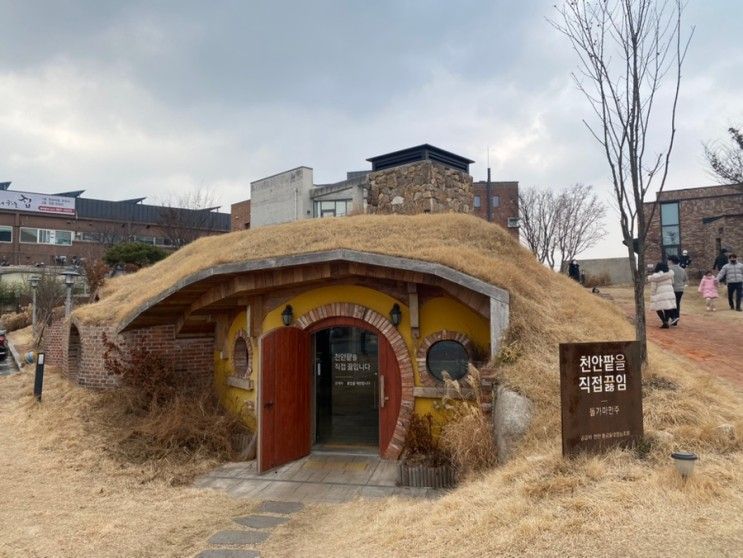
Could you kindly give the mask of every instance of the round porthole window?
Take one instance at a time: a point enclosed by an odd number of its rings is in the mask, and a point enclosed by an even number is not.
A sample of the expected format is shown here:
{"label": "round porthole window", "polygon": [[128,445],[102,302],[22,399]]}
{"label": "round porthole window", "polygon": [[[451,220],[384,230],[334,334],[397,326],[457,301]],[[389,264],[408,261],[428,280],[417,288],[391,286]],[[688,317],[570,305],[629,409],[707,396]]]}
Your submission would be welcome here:
{"label": "round porthole window", "polygon": [[234,369],[233,374],[239,378],[248,378],[250,375],[250,362],[249,349],[246,340],[239,336],[235,341],[233,352],[233,363]]}
{"label": "round porthole window", "polygon": [[451,379],[456,380],[460,379],[466,375],[468,370],[469,356],[467,351],[461,343],[451,340],[443,340],[435,343],[430,347],[427,354],[426,363],[427,369],[431,375],[440,380],[444,379],[445,372]]}

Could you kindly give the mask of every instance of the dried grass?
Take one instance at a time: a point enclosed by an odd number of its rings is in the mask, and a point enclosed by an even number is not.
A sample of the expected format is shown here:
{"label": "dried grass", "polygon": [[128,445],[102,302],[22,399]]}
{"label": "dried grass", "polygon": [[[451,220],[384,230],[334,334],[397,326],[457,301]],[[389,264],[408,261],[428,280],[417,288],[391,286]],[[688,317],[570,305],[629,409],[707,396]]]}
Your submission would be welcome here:
{"label": "dried grass", "polygon": [[[514,460],[477,477],[438,500],[412,501],[401,499],[356,502],[338,506],[319,506],[301,513],[290,527],[281,527],[261,550],[264,557],[319,555],[327,557],[376,556],[672,556],[682,548],[686,554],[696,556],[734,556],[743,548],[743,441],[743,409],[741,397],[728,384],[698,373],[685,361],[651,346],[652,364],[647,374],[673,382],[677,389],[648,389],[644,399],[646,432],[650,443],[646,456],[641,460],[633,450],[617,450],[601,455],[563,460],[560,454],[558,397],[538,419]],[[701,457],[695,475],[684,484],[670,465],[669,453],[680,448],[695,450]]]}
{"label": "dried grass", "polygon": [[174,485],[214,466],[216,462],[203,456],[184,461],[171,455],[138,463],[116,456],[117,441],[126,435],[130,423],[120,407],[111,410],[110,396],[75,386],[49,368],[46,373],[42,404],[36,404],[32,397],[33,376],[31,372],[0,378],[0,493],[0,556],[85,556],[110,557],[189,556],[206,547],[207,537],[230,523],[230,517],[251,511],[253,503],[235,501],[223,494]]}

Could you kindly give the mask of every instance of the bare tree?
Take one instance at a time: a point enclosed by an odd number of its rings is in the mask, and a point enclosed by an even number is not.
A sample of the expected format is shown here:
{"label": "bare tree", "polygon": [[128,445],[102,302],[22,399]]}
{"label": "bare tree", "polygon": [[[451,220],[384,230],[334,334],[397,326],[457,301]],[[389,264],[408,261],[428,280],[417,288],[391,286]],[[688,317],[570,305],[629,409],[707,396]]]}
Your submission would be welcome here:
{"label": "bare tree", "polygon": [[579,254],[596,245],[606,234],[603,223],[607,210],[590,185],[576,184],[558,192],[547,189],[528,188],[519,194],[519,202],[521,230],[524,241],[540,262],[554,268],[559,255],[559,267]]}
{"label": "bare tree", "polygon": [[213,211],[219,209],[220,205],[217,201],[214,190],[200,187],[176,196],[171,196],[163,201],[160,216],[160,223],[167,240],[175,247],[180,247],[191,242],[204,234],[204,231],[211,229],[210,225],[214,217]]}
{"label": "bare tree", "polygon": [[[584,123],[595,140],[600,144],[610,172],[634,283],[635,320],[636,338],[640,342],[642,362],[647,360],[646,328],[644,294],[645,284],[645,245],[656,204],[646,213],[644,206],[645,197],[653,186],[660,195],[665,185],[676,132],[676,115],[681,79],[681,69],[693,31],[686,38],[682,37],[683,0],[566,0],[557,7],[559,17],[550,23],[568,38],[578,58],[578,70],[573,76],[578,87],[589,102],[595,118]],[[666,115],[657,112],[660,97],[668,95],[664,108]],[[633,246],[638,248],[637,258],[633,252]]]}
{"label": "bare tree", "polygon": [[733,146],[721,145],[716,145],[704,144],[705,155],[709,165],[711,174],[717,178],[721,184],[727,184],[731,183],[738,184],[743,183],[743,134],[738,128],[730,127],[728,130]]}

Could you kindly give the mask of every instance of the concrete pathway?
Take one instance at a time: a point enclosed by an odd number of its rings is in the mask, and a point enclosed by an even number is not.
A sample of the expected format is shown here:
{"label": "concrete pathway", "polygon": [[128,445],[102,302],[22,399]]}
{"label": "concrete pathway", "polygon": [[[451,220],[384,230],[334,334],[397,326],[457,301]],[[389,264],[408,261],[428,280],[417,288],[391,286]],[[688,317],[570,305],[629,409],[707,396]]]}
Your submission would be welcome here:
{"label": "concrete pathway", "polygon": [[425,488],[396,487],[395,482],[398,463],[382,460],[378,456],[315,451],[311,455],[261,475],[257,473],[255,461],[226,464],[195,481],[196,487],[224,490],[234,497],[278,501],[296,501],[316,503],[339,503],[362,497],[383,497],[395,495],[411,497],[436,497],[443,492]]}
{"label": "concrete pathway", "polygon": [[233,518],[234,525],[229,529],[217,532],[207,541],[211,547],[198,553],[195,558],[255,558],[261,555],[255,548],[268,538],[273,527],[289,522],[289,515],[302,509],[304,505],[299,502],[265,501],[258,505],[255,515],[242,516]]}

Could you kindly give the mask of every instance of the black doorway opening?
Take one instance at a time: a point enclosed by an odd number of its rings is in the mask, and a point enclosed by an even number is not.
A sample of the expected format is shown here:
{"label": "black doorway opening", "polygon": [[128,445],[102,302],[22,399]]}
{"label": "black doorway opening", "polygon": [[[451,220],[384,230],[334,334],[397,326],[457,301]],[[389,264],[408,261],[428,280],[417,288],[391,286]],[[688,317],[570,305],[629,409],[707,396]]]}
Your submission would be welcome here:
{"label": "black doorway opening", "polygon": [[374,333],[356,327],[333,327],[317,332],[314,337],[315,367],[315,443],[330,448],[337,446],[378,446],[379,440],[378,381],[378,339]]}

